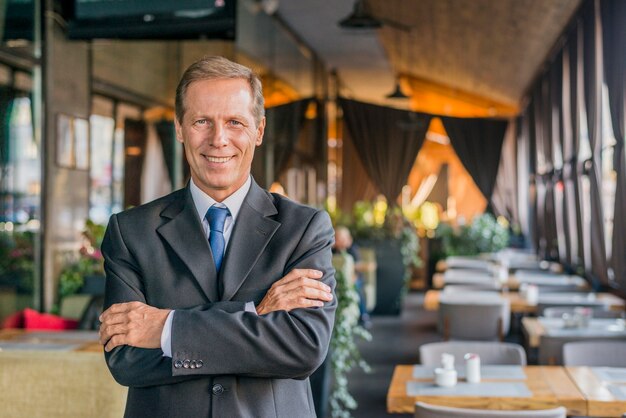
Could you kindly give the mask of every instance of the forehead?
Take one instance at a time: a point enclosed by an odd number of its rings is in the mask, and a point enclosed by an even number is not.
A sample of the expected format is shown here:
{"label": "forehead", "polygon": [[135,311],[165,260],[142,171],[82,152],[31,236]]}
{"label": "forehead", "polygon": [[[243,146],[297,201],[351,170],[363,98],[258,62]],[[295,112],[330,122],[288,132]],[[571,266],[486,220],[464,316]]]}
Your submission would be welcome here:
{"label": "forehead", "polygon": [[189,84],[185,97],[185,106],[187,111],[200,111],[217,110],[225,112],[229,112],[236,111],[240,113],[251,113],[253,101],[252,93],[249,85],[247,81],[243,79],[212,79],[208,80],[198,80]]}

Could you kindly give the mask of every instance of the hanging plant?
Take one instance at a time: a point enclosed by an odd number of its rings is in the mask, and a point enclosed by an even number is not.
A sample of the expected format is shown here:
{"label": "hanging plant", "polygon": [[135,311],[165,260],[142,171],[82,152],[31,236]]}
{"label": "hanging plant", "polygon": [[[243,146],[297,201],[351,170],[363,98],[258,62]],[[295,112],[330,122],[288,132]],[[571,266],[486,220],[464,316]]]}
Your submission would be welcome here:
{"label": "hanging plant", "polygon": [[359,296],[351,280],[342,270],[338,269],[335,275],[337,284],[335,290],[338,304],[335,316],[334,329],[330,344],[331,359],[334,379],[333,389],[330,397],[331,413],[333,418],[351,418],[350,410],[354,410],[357,406],[357,402],[348,390],[348,374],[356,365],[366,372],[370,372],[370,367],[362,358],[356,344],[356,337],[371,341],[371,334],[358,324],[359,316]]}

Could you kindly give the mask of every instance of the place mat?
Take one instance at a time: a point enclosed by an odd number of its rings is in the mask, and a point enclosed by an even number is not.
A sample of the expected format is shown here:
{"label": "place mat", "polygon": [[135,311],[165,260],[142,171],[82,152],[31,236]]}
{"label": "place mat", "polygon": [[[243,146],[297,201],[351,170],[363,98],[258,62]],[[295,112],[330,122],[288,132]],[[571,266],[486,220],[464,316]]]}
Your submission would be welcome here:
{"label": "place mat", "polygon": [[[526,376],[522,367],[514,365],[481,365],[481,379],[486,380],[525,380]],[[434,366],[414,365],[412,376],[417,379],[426,379],[434,377]],[[464,379],[465,377],[466,368],[462,366],[460,367],[456,367],[458,379]]]}
{"label": "place mat", "polygon": [[532,394],[525,383],[517,382],[484,382],[469,384],[471,383],[459,382],[453,387],[440,387],[430,382],[417,382],[411,381],[406,383],[406,391],[408,396],[469,396],[510,397],[531,397]]}
{"label": "place mat", "polygon": [[7,341],[5,342],[0,342],[0,351],[18,351],[16,350],[25,351],[71,351],[79,348],[83,344],[66,344],[44,343],[39,343],[17,342]]}
{"label": "place mat", "polygon": [[486,280],[493,281],[494,277],[488,272],[469,269],[449,269],[444,272],[444,278],[446,281],[451,280]]}
{"label": "place mat", "polygon": [[492,267],[493,263],[482,259],[463,257],[454,256],[446,258],[446,265],[448,269],[453,268],[461,267],[462,268],[471,268],[475,269],[488,270]]}
{"label": "place mat", "polygon": [[581,286],[585,283],[584,279],[577,276],[568,276],[546,275],[521,275],[516,272],[515,277],[518,282],[523,283],[540,285],[551,286],[565,286],[576,285]]}
{"label": "place mat", "polygon": [[597,298],[596,294],[592,293],[578,293],[566,292],[564,293],[549,293],[539,294],[538,299],[539,303],[564,304],[571,305],[575,303],[583,303],[587,304],[591,303],[601,305],[605,303]]}
{"label": "place mat", "polygon": [[626,328],[623,321],[606,318],[592,318],[587,327],[581,328],[563,328],[564,322],[562,318],[549,318],[541,317],[537,319],[543,327],[546,335],[558,337],[570,337],[603,336],[610,337],[618,335],[626,335]]}
{"label": "place mat", "polygon": [[626,400],[626,385],[625,385],[611,384],[613,385],[608,385],[608,388],[612,395],[617,399],[621,401],[622,401]]}
{"label": "place mat", "polygon": [[605,382],[626,382],[626,368],[606,367],[592,367],[591,369],[598,379]]}

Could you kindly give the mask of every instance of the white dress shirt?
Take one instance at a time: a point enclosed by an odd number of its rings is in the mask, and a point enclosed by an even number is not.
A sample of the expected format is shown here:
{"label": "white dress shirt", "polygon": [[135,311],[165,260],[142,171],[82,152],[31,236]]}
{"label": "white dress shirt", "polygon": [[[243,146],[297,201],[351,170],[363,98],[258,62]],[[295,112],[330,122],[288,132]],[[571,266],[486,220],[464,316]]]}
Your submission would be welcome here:
{"label": "white dress shirt", "polygon": [[[230,212],[225,221],[223,234],[225,243],[225,252],[228,245],[236,219],[246,196],[251,186],[251,178],[249,175],[247,180],[241,187],[222,202],[218,202],[204,192],[190,178],[190,191],[199,217],[202,221],[202,224],[207,241],[210,234],[210,228],[209,223],[205,216],[209,208],[214,205],[221,207],[226,207]],[[165,357],[172,357],[171,350],[171,329],[173,318],[175,312],[173,309],[169,314],[164,325],[161,336],[161,347]],[[244,310],[256,313],[254,302],[247,302]]]}

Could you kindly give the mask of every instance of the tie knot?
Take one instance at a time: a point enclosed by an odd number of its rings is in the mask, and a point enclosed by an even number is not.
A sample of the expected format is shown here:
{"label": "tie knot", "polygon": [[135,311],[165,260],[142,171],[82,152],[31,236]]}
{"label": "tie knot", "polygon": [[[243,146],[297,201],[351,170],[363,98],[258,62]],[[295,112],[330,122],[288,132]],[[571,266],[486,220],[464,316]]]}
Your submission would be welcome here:
{"label": "tie knot", "polygon": [[209,208],[206,215],[206,218],[209,224],[211,231],[217,231],[223,233],[224,225],[226,217],[230,214],[228,208],[218,207],[214,205]]}

